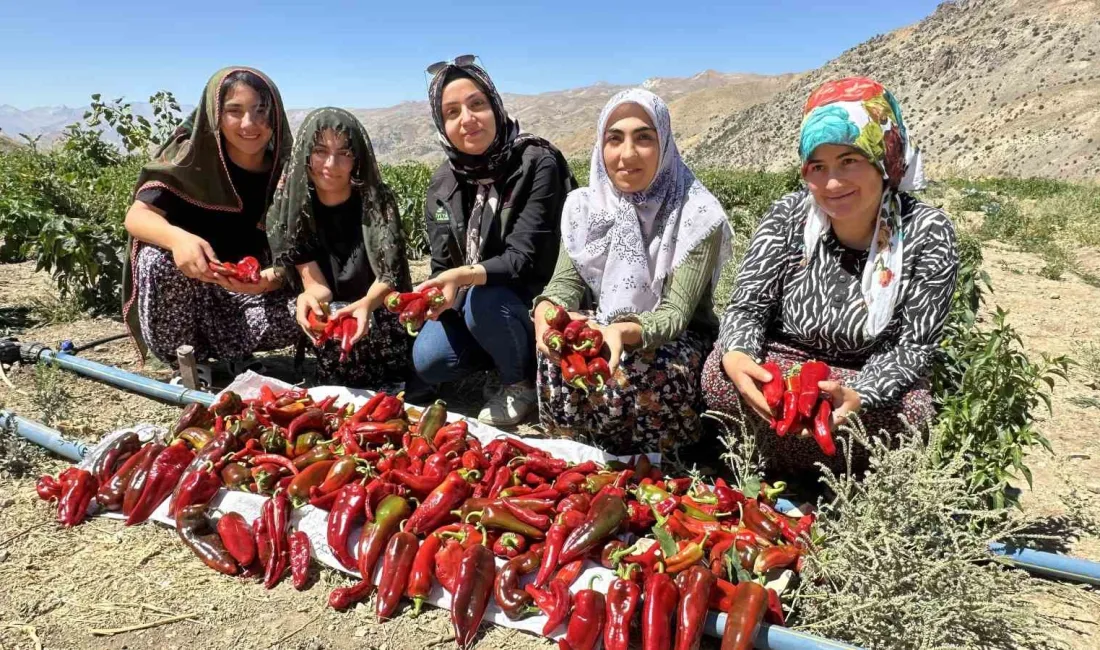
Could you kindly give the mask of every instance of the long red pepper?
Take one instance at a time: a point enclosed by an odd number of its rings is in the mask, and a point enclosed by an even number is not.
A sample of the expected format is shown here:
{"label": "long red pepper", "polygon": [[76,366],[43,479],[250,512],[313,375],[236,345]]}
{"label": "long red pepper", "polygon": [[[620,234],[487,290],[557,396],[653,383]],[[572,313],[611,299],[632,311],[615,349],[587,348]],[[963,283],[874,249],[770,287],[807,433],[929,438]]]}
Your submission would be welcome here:
{"label": "long red pepper", "polygon": [[637,583],[624,577],[628,569],[624,568],[610,585],[606,600],[606,625],[603,638],[605,650],[628,650],[630,643],[632,621],[642,596],[641,588]]}
{"label": "long red pepper", "polygon": [[383,560],[381,579],[376,599],[376,613],[379,618],[384,619],[391,617],[396,611],[406,587],[411,569],[418,550],[418,539],[410,533],[401,531],[394,534],[387,544]]}
{"label": "long red pepper", "polygon": [[765,400],[769,407],[774,411],[781,404],[784,391],[784,381],[783,374],[777,363],[773,362],[768,362],[761,365],[762,369],[768,372],[771,376],[771,380],[764,383],[762,390]]}
{"label": "long red pepper", "polygon": [[216,528],[225,548],[241,567],[246,567],[252,564],[256,557],[256,545],[248,525],[240,514],[236,512],[228,512],[219,519]]}
{"label": "long red pepper", "polygon": [[558,565],[561,549],[570,533],[585,520],[585,514],[575,510],[562,513],[550,528],[543,549],[543,554],[538,573],[533,583],[537,587],[543,587],[550,579]]}
{"label": "long red pepper", "polygon": [[675,650],[698,650],[704,630],[704,625],[708,610],[710,595],[717,580],[715,575],[700,565],[695,565],[680,575],[677,579],[679,591],[679,603],[677,615]]}
{"label": "long red pepper", "polygon": [[440,526],[451,517],[451,510],[455,509],[470,496],[472,488],[465,475],[460,471],[450,473],[438,487],[423,501],[410,518],[406,528],[414,534],[421,535]]}
{"label": "long red pepper", "polygon": [[532,597],[539,608],[548,617],[542,631],[543,636],[548,636],[559,626],[565,622],[571,607],[572,599],[568,584],[560,580],[555,579],[550,581],[546,589],[538,589],[532,584],[525,585],[525,589]]}
{"label": "long red pepper", "polygon": [[560,650],[593,650],[599,642],[605,619],[605,596],[591,587],[598,576],[592,578],[587,589],[579,591],[574,597],[574,605],[573,612],[568,624],[565,639],[558,643]]}
{"label": "long red pepper", "polygon": [[409,503],[404,498],[394,495],[388,495],[381,502],[375,514],[375,519],[364,526],[360,538],[358,548],[357,568],[363,579],[369,582],[373,581],[374,568],[389,539],[398,529],[401,520],[408,516],[411,509]]}
{"label": "long red pepper", "polygon": [[286,529],[289,522],[290,501],[284,490],[277,490],[268,501],[271,505],[270,513],[267,522],[267,533],[270,537],[272,554],[264,575],[264,586],[268,589],[273,588],[283,576],[289,564],[289,542]]}
{"label": "long red pepper", "polygon": [[458,530],[458,524],[439,529],[428,535],[419,546],[409,574],[405,595],[413,600],[413,617],[418,616],[420,612],[424,601],[430,593],[434,573],[435,555],[440,548],[443,540],[441,534],[450,530]]}
{"label": "long red pepper", "polygon": [[68,527],[76,526],[82,522],[86,514],[88,507],[98,491],[99,485],[98,481],[89,471],[75,467],[71,467],[61,474],[60,488],[61,488],[58,510],[58,518],[62,525]]}
{"label": "long red pepper", "polygon": [[311,544],[308,537],[304,531],[299,530],[288,536],[289,554],[289,561],[291,569],[293,586],[297,590],[303,590],[307,586],[311,553]]}
{"label": "long red pepper", "polygon": [[583,523],[571,532],[562,547],[559,562],[566,563],[584,556],[592,548],[616,532],[629,515],[624,500],[617,495],[601,492],[593,501]]}
{"label": "long red pepper", "polygon": [[457,645],[462,650],[471,646],[492,594],[495,571],[495,565],[492,553],[484,545],[476,544],[466,549],[459,564],[457,588],[451,603],[451,617]]}
{"label": "long red pepper", "polygon": [[194,454],[184,443],[171,444],[158,455],[149,471],[141,495],[125,522],[127,526],[144,522],[171,492],[190,462],[194,458]]}
{"label": "long red pepper", "polygon": [[365,506],[367,498],[366,488],[358,483],[351,483],[341,488],[329,515],[327,529],[327,539],[329,547],[333,554],[344,567],[350,569],[357,568],[355,559],[348,550],[348,536],[353,526],[361,521],[365,514]]}
{"label": "long red pepper", "polygon": [[816,442],[823,453],[827,456],[833,457],[836,453],[836,448],[832,433],[832,405],[827,398],[821,401],[817,408],[813,424],[813,435]]}
{"label": "long red pepper", "polygon": [[679,594],[672,576],[663,572],[657,572],[650,575],[645,582],[642,621],[642,650],[666,650],[671,648],[673,639],[673,619],[678,604]]}
{"label": "long red pepper", "polygon": [[819,386],[819,382],[828,380],[830,375],[830,367],[822,362],[814,360],[802,363],[800,373],[800,384],[797,401],[797,411],[803,418],[811,418],[821,392]]}
{"label": "long red pepper", "polygon": [[731,605],[729,609],[721,646],[721,650],[750,650],[753,646],[755,636],[767,608],[767,595],[764,587],[754,582],[741,582],[736,586]]}

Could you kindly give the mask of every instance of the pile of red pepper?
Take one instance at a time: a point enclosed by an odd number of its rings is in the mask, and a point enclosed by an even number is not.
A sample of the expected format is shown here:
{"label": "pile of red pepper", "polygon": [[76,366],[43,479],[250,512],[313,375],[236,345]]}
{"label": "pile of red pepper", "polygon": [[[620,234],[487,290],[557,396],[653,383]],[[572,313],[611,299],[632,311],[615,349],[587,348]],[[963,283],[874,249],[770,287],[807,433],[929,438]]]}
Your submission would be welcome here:
{"label": "pile of red pepper", "polygon": [[542,317],[548,326],[543,335],[542,341],[552,354],[560,358],[560,364],[563,380],[566,384],[587,392],[593,388],[602,391],[610,377],[608,351],[603,341],[602,333],[597,329],[590,327],[585,320],[573,320],[569,314],[562,306],[551,305],[543,309]]}
{"label": "pile of red pepper", "polygon": [[400,324],[404,326],[410,336],[416,337],[427,316],[429,310],[440,307],[446,300],[440,288],[432,286],[418,292],[391,292],[384,297],[383,304],[388,311],[398,315]]}
{"label": "pile of red pepper", "polygon": [[258,260],[254,257],[250,256],[246,256],[236,263],[230,262],[212,262],[208,265],[212,271],[218,274],[232,278],[240,282],[252,284],[259,283],[261,266]]}
{"label": "pile of red pepper", "polygon": [[785,377],[776,363],[770,361],[761,366],[770,373],[772,380],[763,385],[762,392],[768,405],[776,415],[770,423],[778,436],[782,437],[793,431],[798,431],[810,427],[814,438],[823,453],[828,456],[835,456],[836,448],[832,433],[832,405],[829,395],[820,390],[818,384],[830,379],[831,369],[824,362],[813,360],[797,366]]}
{"label": "pile of red pepper", "polygon": [[[459,648],[470,646],[491,598],[513,620],[540,612],[547,616],[543,634],[565,629],[564,648],[627,648],[639,617],[644,648],[696,648],[708,609],[730,612],[741,640],[728,647],[749,647],[759,621],[784,622],[779,596],[756,583],[797,565],[812,539],[813,514],[794,519],[776,512],[771,504],[778,490],[767,487],[751,497],[717,479],[713,486],[688,478],[665,478],[643,455],[629,463],[568,463],[515,437],[500,437],[482,446],[463,419],[449,423],[446,405],[439,400],[418,414],[406,409],[401,397],[378,393],[358,408],[336,405],[334,397],[316,402],[302,389],[275,392],[266,388],[252,401],[226,392],[210,410],[193,404],[184,411],[168,443],[139,444],[135,436],[120,436],[90,470],[68,470],[53,484],[44,476],[39,486],[44,498],[60,498],[62,523],[79,523],[93,495],[101,508],[125,512],[130,524],[144,519],[167,497],[180,537],[204,563],[225,575],[259,575],[272,588],[289,570],[298,589],[307,586],[310,551],[305,533],[288,531],[290,509],[308,504],[329,511],[326,541],[337,560],[364,578],[330,593],[329,605],[344,610],[377,590],[376,607],[380,618],[394,616],[403,597],[412,601],[415,616],[436,581],[452,595],[451,615]],[[260,518],[250,524],[232,512],[212,521],[206,507],[221,487],[267,494]],[[617,573],[605,595],[591,588],[569,593],[587,561],[597,562]],[[355,548],[348,543],[352,530],[364,526]]]}

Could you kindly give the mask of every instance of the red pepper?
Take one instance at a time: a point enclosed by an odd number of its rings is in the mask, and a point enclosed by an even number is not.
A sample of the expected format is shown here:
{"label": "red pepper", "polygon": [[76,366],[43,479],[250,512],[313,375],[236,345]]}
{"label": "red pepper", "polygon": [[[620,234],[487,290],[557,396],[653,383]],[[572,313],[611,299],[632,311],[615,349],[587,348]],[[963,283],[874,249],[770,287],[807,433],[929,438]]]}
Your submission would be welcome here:
{"label": "red pepper", "polygon": [[704,547],[707,537],[705,535],[686,544],[675,554],[666,558],[665,563],[665,568],[668,573],[678,573],[695,565],[702,560],[704,553]]}
{"label": "red pepper", "polygon": [[260,283],[260,263],[254,256],[244,256],[236,265],[236,277],[239,281],[252,284]]}
{"label": "red pepper", "polygon": [[762,365],[762,369],[768,372],[771,376],[771,380],[763,385],[762,390],[764,398],[768,405],[773,411],[779,407],[782,401],[784,392],[784,381],[783,374],[777,363],[773,362],[768,362]]}
{"label": "red pepper", "polygon": [[183,476],[177,498],[174,503],[170,502],[169,515],[174,519],[182,508],[194,505],[207,505],[217,493],[222,484],[220,476],[214,469],[214,464],[208,461],[204,466],[191,471]]}
{"label": "red pepper", "polygon": [[539,557],[536,551],[528,551],[509,559],[496,575],[493,592],[495,602],[510,620],[518,620],[538,611],[532,604],[532,596],[517,586],[521,577],[534,571],[539,565]]}
{"label": "red pepper", "polygon": [[264,519],[264,512],[261,510],[261,516],[253,521],[252,528],[255,539],[256,552],[261,567],[266,567],[271,560],[271,542]]}
{"label": "red pepper", "polygon": [[383,560],[382,570],[378,593],[376,597],[376,614],[381,619],[390,618],[396,611],[406,587],[414,560],[417,554],[419,542],[415,536],[407,532],[397,532],[392,536],[387,544]]}
{"label": "red pepper", "polygon": [[742,515],[741,522],[744,527],[763,538],[769,542],[774,543],[780,538],[781,532],[778,526],[763,513],[756,499],[749,499],[742,507]]}
{"label": "red pepper", "polygon": [[563,351],[565,347],[565,342],[563,334],[560,330],[552,328],[545,330],[541,341],[553,355],[560,355]]}
{"label": "red pepper", "polygon": [[293,476],[297,476],[300,471],[293,461],[283,456],[276,454],[259,454],[251,458],[253,465],[271,464],[285,470]]}
{"label": "red pepper", "polygon": [[337,610],[344,610],[367,597],[373,589],[373,584],[368,580],[363,579],[351,586],[335,588],[329,595],[328,602],[329,606]]}
{"label": "red pepper", "polygon": [[814,425],[813,432],[814,438],[822,452],[827,456],[833,457],[836,453],[836,448],[832,433],[832,405],[827,398],[821,401],[817,408],[816,414],[814,418]]}
{"label": "red pepper", "polygon": [[327,304],[322,304],[322,313],[319,317],[311,308],[307,312],[307,323],[310,330],[316,334],[324,332],[329,320],[328,308]]}
{"label": "red pepper", "polygon": [[588,393],[588,368],[586,359],[581,355],[577,353],[570,353],[565,355],[560,364],[563,380],[568,385],[582,390]]}
{"label": "red pepper", "polygon": [[592,578],[588,588],[580,591],[574,596],[574,608],[567,627],[566,637],[559,645],[560,650],[593,650],[599,642],[605,619],[605,598],[603,594],[593,589],[592,584],[599,576]]}
{"label": "red pepper", "polygon": [[631,500],[628,505],[628,511],[629,515],[628,528],[631,532],[640,533],[643,531],[648,531],[656,521],[651,508],[637,501]]}
{"label": "red pepper", "polygon": [[286,430],[287,439],[293,441],[301,434],[308,430],[323,430],[325,426],[324,410],[317,408],[309,408],[291,421]]}
{"label": "red pepper", "polygon": [[423,502],[417,508],[407,523],[407,529],[415,535],[423,534],[440,526],[451,516],[451,510],[455,509],[470,496],[472,489],[467,477],[477,473],[463,474],[461,470],[450,473],[439,486],[435,488]]}
{"label": "red pepper", "polygon": [[572,342],[572,349],[586,358],[595,358],[600,354],[603,344],[603,335],[599,330],[586,326],[577,335],[576,341]]}
{"label": "red pepper", "polygon": [[712,572],[715,576],[720,578],[726,574],[724,563],[726,554],[735,543],[735,537],[731,536],[717,542],[711,547],[709,555],[709,566]]}
{"label": "red pepper", "polygon": [[543,550],[539,571],[533,583],[535,587],[542,587],[548,582],[557,567],[562,547],[572,531],[586,520],[585,514],[575,510],[562,513],[548,531]]}
{"label": "red pepper", "polygon": [[445,301],[445,297],[441,289],[435,286],[431,286],[424,289],[421,293],[423,299],[427,302],[429,309],[435,309],[442,306]]}
{"label": "red pepper", "polygon": [[570,495],[559,501],[555,509],[558,513],[574,510],[585,513],[590,509],[591,503],[590,495],[583,493],[570,494]]}
{"label": "red pepper", "polygon": [[717,579],[714,574],[697,564],[680,575],[677,580],[679,589],[679,604],[677,612],[677,621],[675,650],[698,650],[704,629],[710,596]]}
{"label": "red pepper", "polygon": [[543,531],[547,531],[552,523],[551,519],[548,515],[535,513],[518,506],[511,499],[504,499],[501,502],[505,509],[522,522]]}
{"label": "red pepper", "polygon": [[59,503],[58,508],[58,519],[63,526],[70,527],[80,524],[83,520],[90,504],[99,489],[99,482],[89,471],[75,467],[71,467],[61,474]]}
{"label": "red pepper", "polygon": [[396,397],[384,394],[383,398],[369,416],[369,420],[376,422],[385,422],[403,415],[404,409],[404,404],[402,400]]}
{"label": "red pepper", "polygon": [[774,625],[785,626],[785,615],[783,611],[782,604],[779,594],[774,589],[767,588],[767,610],[765,613],[765,620],[770,624]]}
{"label": "red pepper", "polygon": [[441,547],[434,556],[435,577],[446,591],[453,595],[457,588],[457,581],[458,565],[465,550],[460,542],[452,538],[447,538],[442,542]]}
{"label": "red pepper", "polygon": [[394,495],[403,497],[407,495],[404,487],[378,480],[369,482],[366,491],[365,512],[367,521],[374,521],[375,517],[374,511],[387,496]]}
{"label": "red pepper", "polygon": [[555,304],[550,304],[542,311],[542,317],[545,323],[553,330],[563,331],[570,324],[571,319],[567,310],[562,306]]}
{"label": "red pepper", "polygon": [[708,604],[710,609],[722,612],[727,612],[733,602],[733,598],[736,591],[736,585],[719,577],[716,581],[711,592]]}
{"label": "red pepper", "polygon": [[302,590],[307,586],[311,553],[311,544],[308,537],[304,531],[298,530],[289,536],[288,542],[289,546],[289,561],[291,569],[293,586],[297,590]]}
{"label": "red pepper", "polygon": [[399,470],[391,470],[382,475],[387,480],[395,480],[408,487],[412,494],[418,498],[425,498],[443,482],[444,478],[431,475],[416,475],[410,472]]}
{"label": "red pepper", "polygon": [[399,316],[399,323],[405,327],[407,333],[413,337],[417,336],[425,320],[428,308],[427,302],[422,298],[418,298],[406,306]]}
{"label": "red pepper", "polygon": [[424,601],[430,594],[434,572],[435,556],[444,541],[440,534],[449,530],[457,530],[458,526],[454,525],[439,529],[428,535],[419,546],[410,569],[406,587],[405,595],[413,600],[413,617],[418,616]]}
{"label": "red pepper", "polygon": [[641,587],[634,581],[625,578],[626,572],[625,566],[619,575],[610,585],[606,600],[606,625],[603,637],[604,646],[605,650],[628,650],[630,645],[631,627],[632,621],[641,599]]}
{"label": "red pepper", "polygon": [[588,327],[587,322],[580,320],[570,322],[561,329],[566,342],[572,346],[580,342],[579,341],[581,332]]}
{"label": "red pepper", "polygon": [[588,380],[590,384],[594,385],[597,390],[602,391],[605,389],[606,383],[610,380],[611,374],[610,368],[607,361],[601,357],[595,357],[588,360]]}
{"label": "red pepper", "polygon": [[365,505],[367,501],[367,492],[365,487],[358,483],[350,483],[339,490],[337,498],[328,517],[327,536],[327,541],[331,551],[338,561],[345,567],[353,570],[356,566],[355,558],[349,552],[347,543],[351,528],[361,521],[365,514]]}
{"label": "red pepper", "polygon": [[800,388],[797,401],[797,411],[803,418],[813,418],[814,410],[821,392],[819,388],[819,382],[828,380],[830,375],[830,367],[823,362],[814,360],[803,363],[800,372]]}
{"label": "red pepper", "polygon": [[737,585],[729,610],[721,646],[721,650],[750,650],[753,646],[755,637],[767,606],[766,588],[754,582],[742,582]]}
{"label": "red pepper", "polygon": [[671,648],[673,639],[673,618],[676,613],[679,594],[673,579],[668,573],[657,572],[650,575],[645,582],[642,619],[642,650],[663,650]]}
{"label": "red pepper", "polygon": [[577,559],[562,566],[555,575],[552,581],[559,580],[569,586],[573,584],[579,576],[583,568],[585,559]]}
{"label": "red pepper", "polygon": [[61,487],[57,480],[53,477],[47,474],[40,477],[36,482],[36,491],[40,499],[46,501],[50,501],[59,499],[61,494]]}
{"label": "red pepper", "polygon": [[570,611],[572,599],[568,584],[556,579],[550,582],[546,589],[539,589],[530,584],[524,586],[527,593],[531,595],[539,609],[548,617],[542,631],[543,636],[548,636],[559,626],[564,623]]}
{"label": "red pepper", "polygon": [[745,501],[745,497],[740,491],[729,487],[722,478],[716,480],[714,491],[718,501],[717,505],[719,511],[726,512],[733,512],[737,510],[737,506]]}
{"label": "red pepper", "polygon": [[602,492],[594,499],[583,523],[571,532],[562,547],[559,562],[566,563],[582,557],[592,548],[609,537],[615,534],[627,518],[628,514],[625,502],[619,496]]}
{"label": "red pepper", "polygon": [[369,420],[370,416],[388,395],[382,392],[377,392],[348,418],[346,422],[353,424]]}
{"label": "red pepper", "polygon": [[801,550],[798,546],[792,545],[784,545],[782,546],[772,546],[761,550],[755,559],[753,566],[753,571],[758,574],[762,574],[773,569],[789,567],[795,563],[801,555]]}
{"label": "red pepper", "polygon": [[314,507],[322,509],[329,512],[331,511],[339,495],[339,490],[326,494],[322,494],[318,488],[311,488],[310,493],[310,499],[309,504]]}
{"label": "red pepper", "polygon": [[256,547],[252,532],[242,516],[236,512],[228,512],[219,519],[216,528],[222,543],[226,550],[241,567],[246,567],[252,564],[256,557]]}
{"label": "red pepper", "polygon": [[149,442],[135,455],[141,457],[125,487],[122,509],[122,514],[128,516],[138,504],[143,492],[151,469],[157,458],[165,449],[165,445],[155,442]]}
{"label": "red pepper", "polygon": [[171,492],[186,468],[194,457],[194,453],[184,443],[170,445],[158,456],[150,469],[140,497],[126,520],[126,526],[144,522]]}
{"label": "red pepper", "polygon": [[507,559],[513,558],[525,552],[527,548],[527,539],[522,535],[508,531],[500,535],[492,545],[492,551],[495,556]]}
{"label": "red pepper", "polygon": [[[275,494],[266,501],[261,512],[264,517],[266,533],[269,537],[268,545],[271,550],[269,561],[265,567],[264,578],[264,585],[267,590],[273,588],[283,576],[289,564],[289,542],[286,529],[289,522],[290,502],[284,490],[277,490]],[[263,515],[266,507],[266,516]]]}
{"label": "red pepper", "polygon": [[210,523],[205,514],[206,507],[202,505],[193,505],[180,510],[175,522],[176,529],[183,542],[209,567],[226,575],[237,575],[238,567],[231,555],[227,552],[218,535],[211,530]]}
{"label": "red pepper", "polygon": [[374,520],[363,526],[358,547],[357,569],[365,581],[372,582],[375,566],[384,549],[390,537],[398,530],[401,520],[407,517],[411,510],[408,501],[396,495],[388,495],[381,501],[375,514]]}
{"label": "red pepper", "polygon": [[338,490],[355,478],[358,472],[359,462],[357,456],[343,456],[334,462],[330,467],[323,481],[319,487],[320,494],[329,494]]}
{"label": "red pepper", "polygon": [[483,470],[487,468],[487,463],[483,455],[473,450],[468,450],[461,455],[461,467],[468,470]]}
{"label": "red pepper", "polygon": [[455,633],[455,639],[460,650],[465,650],[471,646],[486,609],[492,593],[495,574],[495,565],[492,553],[483,545],[475,544],[466,549],[459,564],[456,588],[451,605],[451,618]]}
{"label": "red pepper", "polygon": [[416,292],[410,292],[400,293],[395,291],[387,294],[383,300],[384,307],[392,313],[399,314],[407,308],[412,303],[417,300],[423,300],[424,296],[420,293]]}

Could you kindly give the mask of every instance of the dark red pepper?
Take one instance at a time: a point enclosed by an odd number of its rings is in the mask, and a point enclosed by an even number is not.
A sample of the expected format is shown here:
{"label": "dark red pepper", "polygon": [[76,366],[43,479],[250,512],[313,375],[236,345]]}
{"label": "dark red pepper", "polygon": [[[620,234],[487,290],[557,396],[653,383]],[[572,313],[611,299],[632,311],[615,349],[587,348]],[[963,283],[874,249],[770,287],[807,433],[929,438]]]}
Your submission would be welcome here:
{"label": "dark red pepper", "polygon": [[538,609],[532,606],[532,597],[524,590],[518,587],[518,582],[521,577],[534,571],[539,565],[539,555],[534,551],[528,551],[514,557],[507,561],[497,574],[494,583],[494,600],[501,610],[512,620],[517,620],[538,612]]}
{"label": "dark red pepper", "polygon": [[744,527],[771,543],[775,543],[780,538],[781,534],[780,528],[771,520],[762,511],[756,499],[750,499],[743,504],[741,522]]}
{"label": "dark red pepper", "polygon": [[539,571],[533,583],[535,587],[541,587],[547,584],[558,565],[562,547],[572,531],[585,522],[585,513],[574,510],[561,513],[555,522],[548,531],[543,550]]}
{"label": "dark red pepper", "polygon": [[544,331],[542,342],[553,355],[561,355],[565,347],[565,341],[562,331],[551,328]]}
{"label": "dark red pepper", "polygon": [[175,523],[177,532],[186,545],[209,567],[226,575],[236,575],[238,571],[238,566],[223,544],[219,536],[212,529],[205,513],[206,505],[193,505],[182,508],[177,515]]}
{"label": "dark red pepper", "polygon": [[465,550],[459,563],[456,589],[451,605],[451,618],[455,633],[456,643],[461,650],[465,650],[471,646],[492,594],[495,575],[495,565],[492,553],[484,545],[474,544]]}
{"label": "dark red pepper", "polygon": [[448,530],[457,530],[457,525],[440,529],[428,535],[419,546],[411,567],[406,587],[405,595],[413,600],[413,617],[418,616],[424,601],[430,593],[434,575],[435,557],[443,542],[442,533]]}
{"label": "dark red pepper", "polygon": [[144,522],[170,493],[195,455],[185,444],[176,443],[169,446],[157,456],[149,471],[141,494],[125,522],[127,526]]}
{"label": "dark red pepper", "polygon": [[710,596],[717,579],[715,575],[700,565],[695,565],[678,576],[679,602],[677,613],[677,621],[675,650],[698,650],[704,630]]}
{"label": "dark red pepper", "polygon": [[570,494],[570,495],[559,501],[556,507],[557,512],[564,512],[574,510],[585,513],[590,509],[591,503],[590,495],[583,493]]}
{"label": "dark red pepper", "polygon": [[740,582],[736,586],[729,610],[720,650],[749,650],[753,647],[756,634],[767,607],[768,598],[764,587],[754,582]]}
{"label": "dark red pepper", "polygon": [[552,303],[543,309],[542,316],[544,322],[553,330],[563,331],[571,323],[571,318],[567,310],[563,307]]}
{"label": "dark red pepper", "polygon": [[603,335],[599,330],[586,326],[578,333],[576,341],[572,343],[573,350],[578,353],[587,358],[594,358],[599,355],[603,345]]}
{"label": "dark red pepper", "polygon": [[270,552],[269,559],[264,568],[264,585],[267,590],[273,588],[283,576],[289,564],[289,543],[287,535],[287,526],[289,522],[290,501],[284,490],[277,490],[264,504],[261,510],[261,517],[264,522]]}
{"label": "dark red pepper", "polygon": [[603,391],[611,376],[611,372],[608,362],[601,357],[596,357],[588,360],[588,380],[598,391]]}
{"label": "dark red pepper", "polygon": [[123,499],[122,514],[128,516],[133,510],[141,498],[150,471],[157,458],[165,448],[164,444],[157,442],[149,442],[136,455],[141,456],[141,460],[134,469],[133,474],[126,485]]}
{"label": "dark red pepper", "polygon": [[178,492],[174,496],[178,495],[174,502],[170,502],[169,515],[174,518],[181,509],[193,505],[207,505],[217,493],[222,484],[220,476],[215,470],[213,463],[209,462],[202,466],[183,475]]}
{"label": "dark red pepper", "polygon": [[[61,494],[61,486],[55,478],[47,474],[40,477],[36,482],[36,491],[40,499],[46,501],[50,501],[59,499]],[[101,501],[101,505],[104,505]]]}
{"label": "dark red pepper", "polygon": [[561,330],[566,341],[571,346],[578,343],[582,331],[588,327],[587,321],[577,320],[566,324]]}
{"label": "dark red pepper", "polygon": [[641,588],[636,582],[625,577],[627,571],[623,570],[617,578],[613,580],[609,588],[606,600],[606,625],[603,638],[605,650],[628,650],[630,645],[631,629],[632,622],[642,596]]}
{"label": "dark red pepper", "polygon": [[562,358],[560,366],[564,383],[568,385],[582,390],[587,393],[589,389],[588,380],[589,375],[587,361],[583,356],[578,353],[569,353]]}
{"label": "dark red pepper", "polygon": [[403,311],[399,314],[399,323],[405,327],[406,331],[409,335],[414,337],[418,335],[420,327],[422,327],[427,314],[428,306],[427,302],[422,298],[418,298],[407,305]]}
{"label": "dark red pepper", "polygon": [[836,453],[836,448],[832,433],[832,403],[826,398],[821,401],[817,408],[814,420],[813,435],[816,442],[823,453],[827,456],[834,456]]}
{"label": "dark red pepper", "polygon": [[420,535],[432,530],[447,522],[451,516],[451,511],[457,508],[470,496],[472,489],[467,477],[475,476],[476,472],[464,474],[462,470],[449,473],[444,480],[417,508],[408,521],[407,529],[415,535]]}
{"label": "dark red pepper", "polygon": [[400,522],[410,514],[411,508],[407,500],[396,495],[388,495],[380,503],[375,513],[374,520],[363,526],[358,548],[357,568],[363,579],[369,582],[373,581],[375,565],[382,554],[390,537],[398,531]]}
{"label": "dark red pepper", "polygon": [[381,619],[390,618],[396,611],[406,587],[419,544],[415,536],[407,532],[398,532],[392,535],[387,544],[383,559],[382,570],[378,593],[376,597],[376,614]]}
{"label": "dark red pepper", "polygon": [[246,567],[252,564],[256,557],[256,546],[251,529],[240,514],[236,512],[228,512],[219,519],[216,527],[220,540],[227,551],[240,566]]}
{"label": "dark red pepper", "polygon": [[80,524],[84,519],[90,504],[99,489],[99,482],[89,471],[75,467],[70,467],[60,475],[60,492],[58,510],[58,519],[63,526],[70,527]]}
{"label": "dark red pepper", "polygon": [[507,559],[513,558],[525,552],[528,546],[527,539],[522,535],[512,532],[505,532],[498,537],[492,546],[492,550],[495,556]]}
{"label": "dark red pepper", "polygon": [[525,585],[525,590],[534,600],[539,609],[548,617],[542,631],[543,636],[548,636],[567,619],[572,603],[572,598],[568,584],[560,580],[555,579],[550,581],[546,589],[538,589],[532,584]]}
{"label": "dark red pepper", "polygon": [[606,492],[600,492],[593,501],[583,523],[570,533],[562,547],[559,562],[566,563],[582,557],[592,548],[617,532],[629,515],[623,498]]}

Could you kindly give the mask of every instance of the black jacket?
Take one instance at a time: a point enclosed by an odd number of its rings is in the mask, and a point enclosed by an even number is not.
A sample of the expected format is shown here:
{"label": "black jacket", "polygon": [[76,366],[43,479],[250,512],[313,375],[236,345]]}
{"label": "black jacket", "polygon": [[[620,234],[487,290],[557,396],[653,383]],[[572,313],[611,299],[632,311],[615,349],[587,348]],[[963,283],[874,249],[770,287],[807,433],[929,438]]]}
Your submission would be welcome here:
{"label": "black jacket", "polygon": [[[577,186],[562,155],[554,149],[537,144],[529,144],[502,173],[504,181],[497,184],[501,202],[500,214],[483,228],[480,264],[486,269],[488,285],[506,285],[536,296],[553,274],[561,239],[560,218],[566,195]],[[426,229],[431,250],[431,273],[433,277],[443,271],[465,264],[465,249],[468,206],[476,190],[475,186],[458,180],[445,160],[432,176],[425,204]]]}

